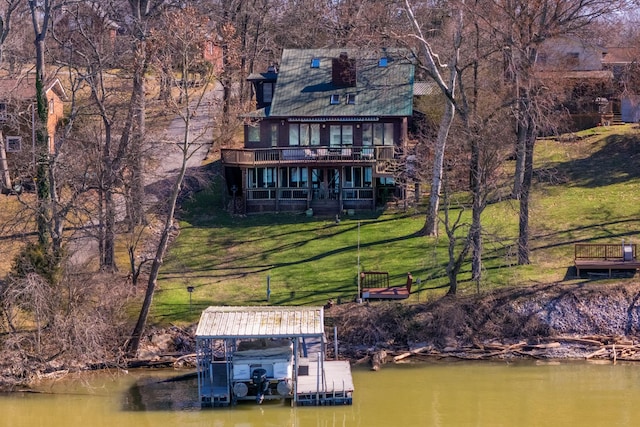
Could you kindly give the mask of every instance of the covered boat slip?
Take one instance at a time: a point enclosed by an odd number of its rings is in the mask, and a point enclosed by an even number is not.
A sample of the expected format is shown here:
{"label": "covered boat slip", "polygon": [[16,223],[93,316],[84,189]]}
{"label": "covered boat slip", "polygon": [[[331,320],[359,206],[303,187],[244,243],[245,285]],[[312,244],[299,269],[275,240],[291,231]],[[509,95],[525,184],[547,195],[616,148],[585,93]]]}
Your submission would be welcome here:
{"label": "covered boat slip", "polygon": [[344,361],[325,361],[324,309],[320,307],[209,307],[202,314],[196,333],[199,399],[202,406],[227,406],[241,400],[255,400],[259,403],[266,399],[290,399],[293,405],[332,405],[352,404],[353,383],[349,363]]}

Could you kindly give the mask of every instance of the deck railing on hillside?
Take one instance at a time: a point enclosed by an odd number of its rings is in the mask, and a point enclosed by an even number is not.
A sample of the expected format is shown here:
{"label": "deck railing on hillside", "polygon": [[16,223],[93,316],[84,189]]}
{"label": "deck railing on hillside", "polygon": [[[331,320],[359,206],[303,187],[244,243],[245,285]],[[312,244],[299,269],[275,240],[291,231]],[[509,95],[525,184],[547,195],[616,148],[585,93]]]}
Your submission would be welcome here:
{"label": "deck railing on hillside", "polygon": [[575,259],[589,259],[612,260],[632,260],[636,259],[636,244],[575,244]]}

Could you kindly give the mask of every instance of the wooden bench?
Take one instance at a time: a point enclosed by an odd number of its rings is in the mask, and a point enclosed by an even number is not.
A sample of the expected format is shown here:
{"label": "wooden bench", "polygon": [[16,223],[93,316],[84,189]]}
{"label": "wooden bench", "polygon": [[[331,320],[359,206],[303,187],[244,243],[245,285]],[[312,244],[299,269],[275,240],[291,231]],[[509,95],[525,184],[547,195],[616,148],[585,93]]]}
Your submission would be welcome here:
{"label": "wooden bench", "polygon": [[405,285],[397,286],[389,286],[389,276],[388,272],[365,271],[360,273],[360,284],[362,292],[362,299],[405,299],[409,297],[413,280],[411,273],[407,273],[407,280]]}
{"label": "wooden bench", "polygon": [[606,270],[608,273],[608,277],[612,277],[612,270],[636,270],[640,269],[640,263],[637,259],[637,249],[636,244],[575,244],[575,251],[574,262],[578,278],[581,274],[581,270]]}

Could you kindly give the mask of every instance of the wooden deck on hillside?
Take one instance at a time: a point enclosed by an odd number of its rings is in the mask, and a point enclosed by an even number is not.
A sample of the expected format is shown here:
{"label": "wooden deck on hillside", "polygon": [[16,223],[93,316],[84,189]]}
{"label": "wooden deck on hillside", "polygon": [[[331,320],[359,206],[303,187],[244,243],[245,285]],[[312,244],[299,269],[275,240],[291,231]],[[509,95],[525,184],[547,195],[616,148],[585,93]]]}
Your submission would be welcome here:
{"label": "wooden deck on hillside", "polygon": [[581,277],[581,271],[588,270],[607,271],[608,277],[612,277],[614,270],[632,271],[636,271],[640,270],[640,261],[636,258],[637,250],[636,244],[575,244],[575,251],[574,264],[576,268],[577,277]]}

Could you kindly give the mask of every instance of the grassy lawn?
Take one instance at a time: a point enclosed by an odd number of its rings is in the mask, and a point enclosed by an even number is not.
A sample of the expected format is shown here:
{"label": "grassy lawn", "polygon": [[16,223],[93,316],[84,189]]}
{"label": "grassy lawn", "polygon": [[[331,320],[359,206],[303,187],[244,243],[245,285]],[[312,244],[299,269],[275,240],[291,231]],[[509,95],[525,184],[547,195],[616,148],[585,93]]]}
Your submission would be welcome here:
{"label": "grassy lawn", "polygon": [[[196,321],[200,310],[209,305],[300,304],[324,304],[329,299],[353,300],[357,293],[358,258],[361,270],[389,271],[393,284],[402,284],[408,271],[413,274],[416,284],[409,303],[440,297],[446,290],[447,242],[445,238],[420,237],[416,233],[424,223],[424,209],[420,206],[405,212],[391,210],[365,216],[343,217],[339,225],[332,219],[287,214],[232,217],[221,209],[221,184],[217,183],[183,206],[180,235],[172,246],[163,267],[152,314],[153,321],[178,323]],[[618,243],[623,240],[637,242],[640,238],[640,133],[629,125],[586,131],[569,140],[541,141],[537,144],[536,181],[531,201],[531,265],[518,267],[514,245],[518,227],[518,202],[511,200],[496,202],[486,209],[483,219],[485,237],[483,282],[480,289],[570,280],[574,242]],[[476,292],[475,284],[469,283],[469,265],[465,265],[461,278],[461,292]],[[195,289],[190,296],[186,289],[189,285]],[[271,296],[267,302],[267,283]]]}

